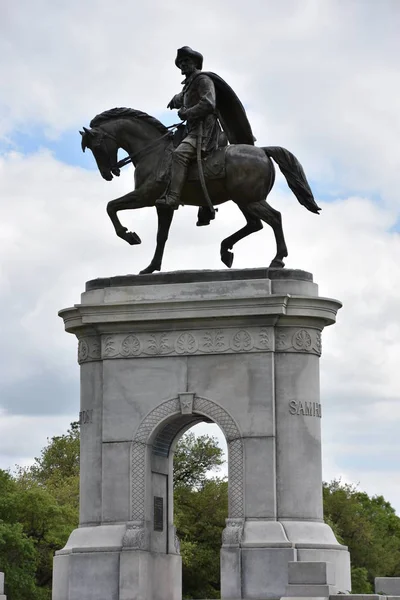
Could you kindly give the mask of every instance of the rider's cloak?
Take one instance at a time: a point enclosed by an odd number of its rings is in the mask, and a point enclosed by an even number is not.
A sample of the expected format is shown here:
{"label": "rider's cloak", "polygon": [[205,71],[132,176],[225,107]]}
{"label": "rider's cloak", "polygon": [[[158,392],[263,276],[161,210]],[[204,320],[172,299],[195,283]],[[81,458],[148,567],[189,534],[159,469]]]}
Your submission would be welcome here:
{"label": "rider's cloak", "polygon": [[220,123],[228,138],[229,144],[243,144],[254,145],[255,140],[244,107],[236,94],[230,86],[218,75],[212,72],[208,72],[202,71],[202,73],[210,77],[214,83],[216,94],[216,104]]}

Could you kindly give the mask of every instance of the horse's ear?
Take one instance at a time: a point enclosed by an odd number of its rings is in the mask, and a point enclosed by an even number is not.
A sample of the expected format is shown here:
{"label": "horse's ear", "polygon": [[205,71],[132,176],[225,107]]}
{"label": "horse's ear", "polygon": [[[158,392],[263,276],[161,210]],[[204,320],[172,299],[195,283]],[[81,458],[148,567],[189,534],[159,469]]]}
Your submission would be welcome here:
{"label": "horse's ear", "polygon": [[81,144],[82,150],[84,153],[87,146],[85,138],[85,132],[81,131],[78,132],[82,135]]}
{"label": "horse's ear", "polygon": [[94,134],[92,130],[90,129],[85,128],[87,127],[83,127],[83,129],[85,133],[90,135],[93,136]]}

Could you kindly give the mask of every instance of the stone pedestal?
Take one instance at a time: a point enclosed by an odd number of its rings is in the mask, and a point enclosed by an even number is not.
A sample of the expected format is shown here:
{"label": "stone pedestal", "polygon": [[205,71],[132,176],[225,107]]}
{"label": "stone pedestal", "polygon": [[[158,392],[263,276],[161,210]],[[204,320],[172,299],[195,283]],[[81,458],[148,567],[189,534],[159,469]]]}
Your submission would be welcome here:
{"label": "stone pedestal", "polygon": [[6,600],[6,596],[4,594],[4,573],[0,572],[0,600]]}
{"label": "stone pedestal", "polygon": [[172,465],[175,443],[188,428],[201,421],[218,423],[228,442],[229,512],[222,540],[221,559],[222,599],[281,598],[288,583],[288,563],[294,561],[317,561],[335,564],[337,591],[350,590],[350,570],[348,549],[338,544],[330,527],[323,522],[320,424],[322,413],[319,391],[319,362],[322,328],[334,323],[339,301],[321,298],[309,272],[285,270],[252,269],[234,271],[177,272],[147,276],[116,277],[88,282],[80,304],[60,312],[67,330],[79,337],[78,358],[81,368],[81,460],[80,527],[72,533],[66,546],[55,556],[53,600],[181,600],[181,560],[173,520]]}

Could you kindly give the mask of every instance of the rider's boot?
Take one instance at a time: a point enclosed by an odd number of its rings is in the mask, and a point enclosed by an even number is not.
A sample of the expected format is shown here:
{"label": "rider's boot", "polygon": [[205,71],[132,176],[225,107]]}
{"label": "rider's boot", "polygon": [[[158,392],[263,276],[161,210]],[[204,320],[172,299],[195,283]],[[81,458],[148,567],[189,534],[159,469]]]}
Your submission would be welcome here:
{"label": "rider's boot", "polygon": [[196,225],[200,227],[201,226],[206,226],[210,224],[210,221],[215,219],[215,212],[212,212],[210,208],[207,206],[203,206],[199,208],[198,213],[198,219]]}
{"label": "rider's boot", "polygon": [[166,205],[174,209],[178,209],[182,189],[185,182],[189,163],[190,160],[183,156],[179,156],[175,155],[173,158],[171,173],[171,182],[166,196],[156,201],[156,204],[161,205]]}

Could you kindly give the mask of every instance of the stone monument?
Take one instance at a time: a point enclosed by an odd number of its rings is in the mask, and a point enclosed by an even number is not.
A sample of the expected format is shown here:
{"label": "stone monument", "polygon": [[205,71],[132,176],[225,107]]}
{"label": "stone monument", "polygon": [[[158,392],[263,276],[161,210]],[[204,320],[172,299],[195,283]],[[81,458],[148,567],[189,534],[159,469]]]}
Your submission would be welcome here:
{"label": "stone monument", "polygon": [[6,596],[4,594],[4,573],[0,572],[0,600],[6,600]]}
{"label": "stone monument", "polygon": [[[61,311],[66,330],[78,337],[78,358],[81,368],[81,450],[80,523],[54,561],[53,600],[181,600],[181,560],[173,516],[173,456],[176,443],[187,429],[201,421],[218,423],[228,442],[229,509],[221,547],[221,596],[224,600],[280,598],[287,592],[289,563],[302,562],[310,584],[325,581],[325,589],[346,592],[351,589],[349,555],[322,518],[321,421],[323,411],[319,389],[319,363],[322,329],[334,323],[340,302],[320,296],[310,273],[297,270],[275,269],[249,269],[232,271],[197,271],[106,278],[89,281],[78,305]],[[330,571],[317,565],[319,580],[307,565],[314,563],[331,563]],[[292,584],[302,575],[294,566]]]}

